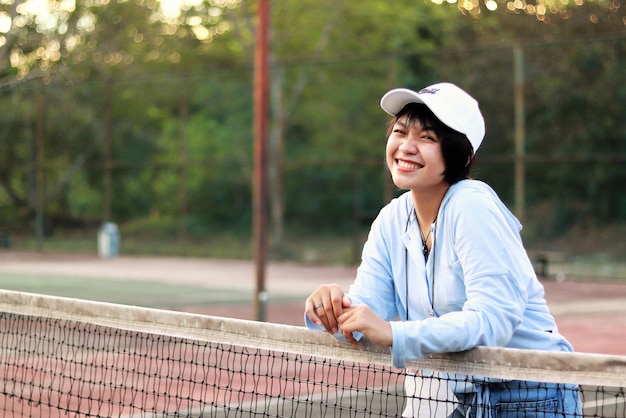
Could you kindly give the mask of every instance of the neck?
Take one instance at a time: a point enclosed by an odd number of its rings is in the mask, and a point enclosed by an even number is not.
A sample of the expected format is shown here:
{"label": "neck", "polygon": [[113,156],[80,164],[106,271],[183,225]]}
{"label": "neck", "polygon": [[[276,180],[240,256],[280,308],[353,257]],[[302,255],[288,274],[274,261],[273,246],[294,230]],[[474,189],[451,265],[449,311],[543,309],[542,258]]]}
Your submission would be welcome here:
{"label": "neck", "polygon": [[439,187],[425,191],[412,190],[412,198],[418,221],[423,228],[431,225],[437,217],[439,209],[449,187],[447,184],[443,187]]}

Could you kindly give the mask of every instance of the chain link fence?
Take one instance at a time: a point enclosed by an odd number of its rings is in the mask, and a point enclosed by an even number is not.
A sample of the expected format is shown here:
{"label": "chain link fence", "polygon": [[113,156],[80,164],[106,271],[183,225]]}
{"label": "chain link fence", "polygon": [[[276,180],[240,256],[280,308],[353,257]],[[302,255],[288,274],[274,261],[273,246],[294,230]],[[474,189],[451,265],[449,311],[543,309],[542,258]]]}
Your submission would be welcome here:
{"label": "chain link fence", "polygon": [[[626,38],[618,36],[612,39],[576,40],[565,42],[542,42],[461,51],[413,52],[397,56],[272,66],[269,187],[272,258],[316,262],[356,262],[368,225],[381,207],[397,193],[386,174],[383,157],[387,116],[378,108],[378,100],[387,89],[398,86],[418,88],[440,80],[454,81],[478,98],[487,123],[487,136],[479,153],[476,177],[489,182],[524,222],[527,246],[593,256],[619,257],[626,253],[626,243],[620,231],[626,230],[626,122],[623,115],[626,108]],[[193,74],[147,75],[143,78],[78,81],[54,79],[47,84],[27,83],[5,88],[0,98],[0,245],[21,249],[54,249],[95,252],[96,235],[103,222],[113,221],[120,227],[122,253],[150,253],[248,259],[251,255],[253,149],[252,144],[253,86],[249,68]]]}

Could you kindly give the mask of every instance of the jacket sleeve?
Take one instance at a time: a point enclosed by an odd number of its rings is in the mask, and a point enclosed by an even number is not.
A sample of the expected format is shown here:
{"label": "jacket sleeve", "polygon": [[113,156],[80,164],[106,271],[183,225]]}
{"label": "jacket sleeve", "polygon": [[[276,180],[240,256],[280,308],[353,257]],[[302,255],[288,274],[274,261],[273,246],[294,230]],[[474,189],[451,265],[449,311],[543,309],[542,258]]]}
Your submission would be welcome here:
{"label": "jacket sleeve", "polygon": [[357,271],[357,276],[350,288],[348,294],[353,304],[366,304],[384,320],[389,321],[397,318],[399,314],[397,307],[396,290],[394,283],[394,273],[398,274],[394,269],[398,262],[397,258],[404,254],[404,246],[400,252],[396,247],[403,244],[399,237],[394,237],[390,216],[390,207],[385,207],[374,221],[363,249],[361,262]]}
{"label": "jacket sleeve", "polygon": [[[389,232],[389,207],[385,207],[373,222],[362,252],[362,259],[357,271],[357,275],[347,293],[353,305],[366,304],[382,318],[389,321],[397,318],[396,295],[392,272],[392,257],[393,253],[390,249]],[[305,324],[310,329],[319,330],[320,328],[311,323],[305,315]],[[339,340],[343,340],[343,336],[339,333],[334,336]],[[361,337],[360,333],[353,334],[357,339]]]}

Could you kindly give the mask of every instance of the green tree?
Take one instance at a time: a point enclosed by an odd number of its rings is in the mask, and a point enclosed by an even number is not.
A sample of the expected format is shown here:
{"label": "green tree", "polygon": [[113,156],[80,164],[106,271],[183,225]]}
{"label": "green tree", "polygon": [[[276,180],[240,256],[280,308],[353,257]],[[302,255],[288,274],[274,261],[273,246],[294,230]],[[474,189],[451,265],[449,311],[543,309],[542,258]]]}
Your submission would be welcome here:
{"label": "green tree", "polygon": [[[114,161],[118,170],[114,185],[108,184],[121,197],[113,202],[113,210],[121,220],[136,214],[139,208],[147,209],[155,194],[127,179],[152,177],[135,163],[161,159],[155,138],[160,135],[161,124],[178,119],[180,85],[164,82],[159,89],[149,88],[146,83],[173,73],[187,74],[233,64],[239,58],[230,51],[232,45],[213,42],[215,38],[228,34],[231,28],[226,17],[237,1],[222,2],[219,8],[208,1],[167,14],[157,1],[84,2],[49,2],[33,7],[34,2],[19,1],[0,7],[0,21],[4,22],[0,60],[3,77],[2,85],[8,97],[1,105],[11,110],[3,114],[5,133],[1,140],[3,155],[0,161],[0,183],[4,190],[5,207],[16,208],[12,213],[29,218],[35,210],[35,190],[42,179],[35,176],[36,156],[42,154],[47,167],[61,167],[57,169],[47,169],[44,184],[46,208],[52,212],[63,212],[72,217],[72,208],[85,206],[85,198],[67,193],[69,181],[82,181],[83,187],[102,190],[102,177],[93,171],[79,176],[86,164],[97,165],[102,161]],[[35,132],[45,132],[45,141],[38,143],[35,139]],[[111,206],[110,198],[90,205]],[[63,203],[63,209],[55,208],[53,199]],[[112,149],[112,155],[102,156],[107,149]],[[72,204],[73,198],[81,203]]]}

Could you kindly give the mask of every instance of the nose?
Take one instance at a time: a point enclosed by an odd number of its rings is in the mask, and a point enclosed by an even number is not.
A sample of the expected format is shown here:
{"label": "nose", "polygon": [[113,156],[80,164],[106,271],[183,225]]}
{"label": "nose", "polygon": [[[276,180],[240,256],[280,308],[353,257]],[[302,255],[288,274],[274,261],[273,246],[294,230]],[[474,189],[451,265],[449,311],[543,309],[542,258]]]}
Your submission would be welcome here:
{"label": "nose", "polygon": [[398,148],[403,152],[407,153],[408,154],[412,154],[417,153],[418,149],[417,144],[417,142],[412,134],[408,134],[402,141]]}

